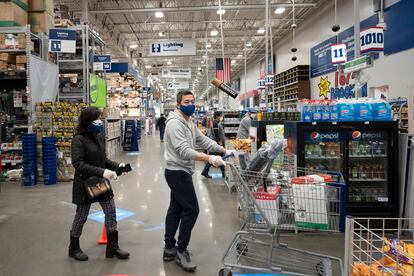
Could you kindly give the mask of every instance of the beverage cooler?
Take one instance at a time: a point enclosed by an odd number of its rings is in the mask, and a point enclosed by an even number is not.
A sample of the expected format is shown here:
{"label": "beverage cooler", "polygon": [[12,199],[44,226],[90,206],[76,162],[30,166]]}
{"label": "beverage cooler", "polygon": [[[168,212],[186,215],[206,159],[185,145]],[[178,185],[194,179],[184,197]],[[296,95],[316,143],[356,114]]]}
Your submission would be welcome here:
{"label": "beverage cooler", "polygon": [[298,166],[313,169],[329,171],[340,171],[344,176],[347,186],[347,215],[380,217],[396,217],[398,207],[398,131],[397,122],[388,121],[384,122],[348,122],[326,123],[286,122],[284,132],[288,142],[288,150],[297,155]]}

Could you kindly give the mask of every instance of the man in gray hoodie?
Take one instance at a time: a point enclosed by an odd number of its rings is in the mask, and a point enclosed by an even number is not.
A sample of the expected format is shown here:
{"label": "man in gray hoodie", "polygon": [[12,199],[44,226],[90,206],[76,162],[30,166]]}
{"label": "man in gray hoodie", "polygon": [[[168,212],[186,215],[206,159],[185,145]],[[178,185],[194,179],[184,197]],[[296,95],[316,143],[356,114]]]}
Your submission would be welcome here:
{"label": "man in gray hoodie", "polygon": [[[193,183],[192,178],[195,168],[195,161],[207,161],[215,167],[223,166],[225,163],[220,156],[203,154],[205,153],[195,151],[196,144],[202,148],[211,152],[232,154],[215,142],[202,134],[192,121],[191,117],[195,110],[195,98],[192,92],[188,91],[182,91],[177,94],[177,109],[169,114],[166,125],[165,134],[165,157],[166,161],[165,178],[171,190],[169,208],[166,216],[165,231],[165,246],[163,256],[164,261],[171,261],[175,259],[178,264],[186,271],[193,271],[197,268],[192,262],[187,247],[189,243],[192,230],[196,222],[199,211],[198,202]],[[176,242],[175,236],[179,226],[179,231],[178,242]]]}

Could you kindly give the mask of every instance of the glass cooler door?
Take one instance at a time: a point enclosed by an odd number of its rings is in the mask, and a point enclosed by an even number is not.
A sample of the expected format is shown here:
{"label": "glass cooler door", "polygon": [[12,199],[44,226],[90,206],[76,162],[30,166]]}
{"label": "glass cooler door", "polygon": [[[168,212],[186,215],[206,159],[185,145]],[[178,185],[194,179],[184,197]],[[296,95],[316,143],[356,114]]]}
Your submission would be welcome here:
{"label": "glass cooler door", "polygon": [[348,202],[375,203],[388,203],[388,194],[389,180],[387,175],[389,158],[388,159],[389,148],[387,132],[383,131],[357,131],[349,132],[348,158],[349,162],[348,171]]}
{"label": "glass cooler door", "polygon": [[304,148],[304,164],[306,168],[319,170],[332,171],[342,171],[343,165],[341,142],[343,140],[342,136],[340,132],[329,132],[313,131],[304,132],[304,139],[305,143]]}

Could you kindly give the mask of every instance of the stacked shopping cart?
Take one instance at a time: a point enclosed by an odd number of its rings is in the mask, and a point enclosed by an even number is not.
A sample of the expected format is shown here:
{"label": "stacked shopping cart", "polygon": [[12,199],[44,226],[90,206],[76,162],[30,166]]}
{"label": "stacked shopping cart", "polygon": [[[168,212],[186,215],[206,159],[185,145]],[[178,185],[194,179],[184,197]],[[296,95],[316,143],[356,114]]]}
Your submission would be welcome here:
{"label": "stacked shopping cart", "polygon": [[[345,185],[342,175],[338,172],[329,172],[305,169],[296,167],[291,154],[281,151],[283,158],[272,158],[268,164],[259,165],[264,169],[255,171],[247,170],[253,166],[247,166],[247,169],[241,169],[232,164],[229,164],[235,176],[238,201],[243,221],[243,227],[235,235],[223,257],[224,269],[220,270],[220,275],[230,275],[235,271],[253,271],[282,273],[282,275],[340,275],[344,272],[341,259],[303,250],[291,248],[281,243],[279,238],[281,231],[291,231],[296,233],[300,231],[325,232],[339,232],[345,229]],[[275,164],[274,160],[283,160]],[[250,163],[255,161],[250,159]]]}
{"label": "stacked shopping cart", "polygon": [[27,186],[31,186],[36,184],[37,176],[37,151],[36,138],[36,134],[32,133],[27,133],[22,135],[23,145],[23,185]]}
{"label": "stacked shopping cart", "polygon": [[57,178],[57,150],[56,148],[57,138],[52,136],[50,137],[43,137],[42,140],[42,155],[43,173],[44,183],[45,185],[49,185],[56,184]]}

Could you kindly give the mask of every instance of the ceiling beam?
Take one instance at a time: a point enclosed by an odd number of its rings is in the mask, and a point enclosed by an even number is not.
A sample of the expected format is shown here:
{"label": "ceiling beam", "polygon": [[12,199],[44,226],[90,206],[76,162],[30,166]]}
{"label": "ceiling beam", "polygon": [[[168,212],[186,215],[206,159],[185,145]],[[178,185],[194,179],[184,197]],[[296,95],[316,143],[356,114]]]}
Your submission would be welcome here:
{"label": "ceiling beam", "polygon": [[[215,11],[219,8],[215,4],[210,6],[195,6],[173,7],[164,7],[158,8],[155,7],[151,8],[127,8],[105,9],[96,9],[88,11],[91,14],[114,14],[137,13],[147,13],[159,11],[166,12],[185,12],[208,11]],[[229,10],[265,10],[265,4],[253,4],[248,5],[222,5],[222,9]],[[317,6],[316,3],[298,3],[294,5],[297,8],[313,8]],[[293,5],[290,3],[280,3],[276,4],[270,4],[270,8],[285,7],[289,8]],[[82,10],[76,10],[75,13],[80,13]]]}

